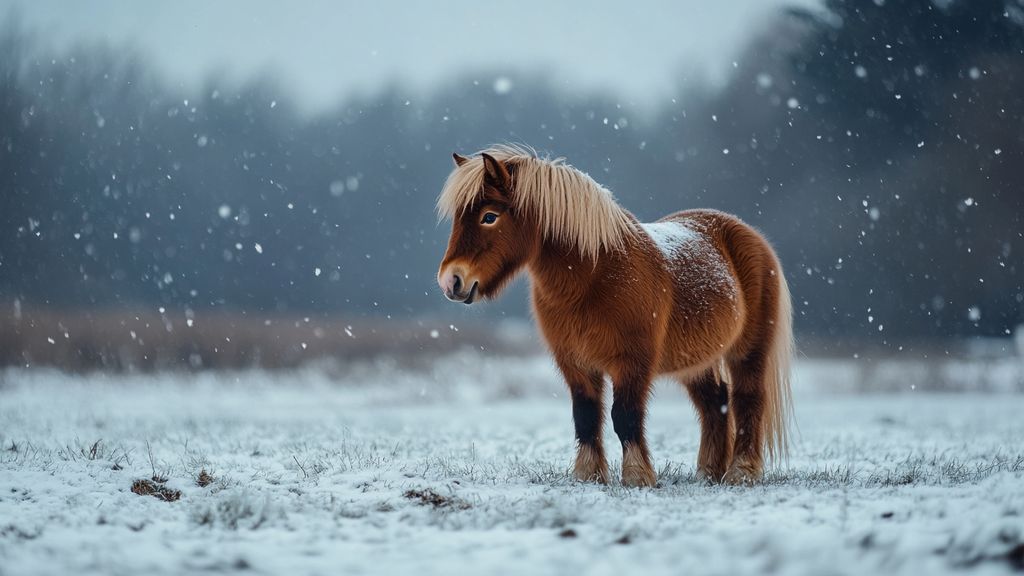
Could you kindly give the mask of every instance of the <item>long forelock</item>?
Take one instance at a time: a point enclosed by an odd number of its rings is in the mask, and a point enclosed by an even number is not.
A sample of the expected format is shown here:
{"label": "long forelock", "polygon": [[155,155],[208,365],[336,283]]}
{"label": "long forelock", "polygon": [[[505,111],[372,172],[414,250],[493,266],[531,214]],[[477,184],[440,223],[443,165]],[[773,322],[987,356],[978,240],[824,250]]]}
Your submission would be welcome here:
{"label": "long forelock", "polygon": [[614,251],[622,249],[628,237],[635,232],[634,220],[615,200],[612,194],[586,174],[565,163],[563,158],[552,159],[539,157],[533,149],[519,145],[497,145],[480,152],[451,172],[437,201],[437,207],[440,218],[458,218],[464,210],[471,209],[481,198],[485,174],[481,154],[485,153],[510,166],[513,176],[512,206],[518,210],[531,213],[537,220],[546,238],[557,240],[578,249],[583,256],[596,260],[602,250]]}

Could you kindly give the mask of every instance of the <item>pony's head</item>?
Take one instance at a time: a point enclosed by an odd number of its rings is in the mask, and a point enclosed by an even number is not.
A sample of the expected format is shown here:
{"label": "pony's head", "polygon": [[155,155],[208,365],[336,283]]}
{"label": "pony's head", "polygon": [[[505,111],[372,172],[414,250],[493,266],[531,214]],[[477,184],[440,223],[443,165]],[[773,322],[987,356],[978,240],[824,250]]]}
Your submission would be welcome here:
{"label": "pony's head", "polygon": [[464,197],[459,207],[451,212],[453,223],[447,249],[438,273],[438,282],[448,300],[470,304],[479,297],[494,298],[528,260],[539,241],[536,226],[530,222],[526,212],[515,207],[512,201],[513,179],[509,164],[487,153],[471,158],[453,154],[456,166],[446,185],[446,189],[459,188]]}
{"label": "pony's head", "polygon": [[529,148],[512,145],[496,145],[468,159],[454,153],[455,167],[449,176],[438,200],[439,213],[453,220],[452,233],[438,275],[439,285],[450,300],[470,304],[478,297],[494,298],[514,275],[545,247],[558,246],[551,253],[569,254],[595,263],[602,252],[622,249],[626,239],[636,231],[636,220],[617,204],[611,194],[588,176],[559,159],[540,158]]}

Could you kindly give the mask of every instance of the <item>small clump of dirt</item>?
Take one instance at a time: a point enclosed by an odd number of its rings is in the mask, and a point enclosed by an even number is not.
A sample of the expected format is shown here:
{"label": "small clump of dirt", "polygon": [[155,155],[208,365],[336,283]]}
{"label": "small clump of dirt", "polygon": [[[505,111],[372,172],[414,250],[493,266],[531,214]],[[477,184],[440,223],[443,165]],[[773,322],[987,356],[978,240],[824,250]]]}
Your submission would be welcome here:
{"label": "small clump of dirt", "polygon": [[1013,547],[1007,554],[1007,559],[1014,570],[1024,571],[1024,542]]}
{"label": "small clump of dirt", "polygon": [[413,500],[418,504],[424,506],[429,505],[436,509],[440,509],[447,508],[459,510],[465,510],[470,508],[469,503],[459,498],[453,496],[451,497],[442,495],[431,489],[411,489],[406,491],[403,495],[406,499]]}
{"label": "small clump of dirt", "polygon": [[206,487],[213,483],[215,479],[212,475],[208,473],[205,469],[202,469],[198,476],[196,480],[196,484],[200,487]]}
{"label": "small clump of dirt", "polygon": [[131,491],[136,494],[142,496],[152,496],[164,501],[171,502],[179,500],[181,496],[181,492],[165,486],[166,479],[155,476],[150,479],[139,479],[134,482],[131,487]]}

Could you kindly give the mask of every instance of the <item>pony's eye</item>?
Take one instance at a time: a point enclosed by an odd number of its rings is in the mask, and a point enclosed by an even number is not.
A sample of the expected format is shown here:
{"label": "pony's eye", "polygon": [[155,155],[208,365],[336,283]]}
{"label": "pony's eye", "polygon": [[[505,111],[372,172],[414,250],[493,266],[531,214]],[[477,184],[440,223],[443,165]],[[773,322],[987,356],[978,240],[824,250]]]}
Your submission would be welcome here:
{"label": "pony's eye", "polygon": [[499,216],[495,213],[491,212],[487,212],[483,217],[482,222],[484,224],[494,224],[497,220]]}

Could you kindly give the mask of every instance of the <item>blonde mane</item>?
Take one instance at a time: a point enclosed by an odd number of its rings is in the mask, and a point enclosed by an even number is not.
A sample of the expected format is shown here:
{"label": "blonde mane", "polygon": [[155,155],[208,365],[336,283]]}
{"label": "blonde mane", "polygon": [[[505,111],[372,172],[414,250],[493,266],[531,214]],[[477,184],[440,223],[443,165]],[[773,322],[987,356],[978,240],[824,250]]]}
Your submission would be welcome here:
{"label": "blonde mane", "polygon": [[586,174],[565,163],[563,158],[550,159],[539,157],[533,150],[524,146],[506,144],[493,146],[476,154],[467,162],[455,168],[449,176],[437,201],[438,212],[442,217],[455,218],[464,210],[471,207],[480,196],[484,179],[484,165],[480,154],[485,153],[508,165],[513,176],[512,206],[518,210],[531,213],[537,220],[546,238],[562,242],[579,250],[582,255],[596,261],[602,249],[612,251],[623,249],[627,237],[636,233],[635,221],[629,213],[617,204],[612,194]]}

